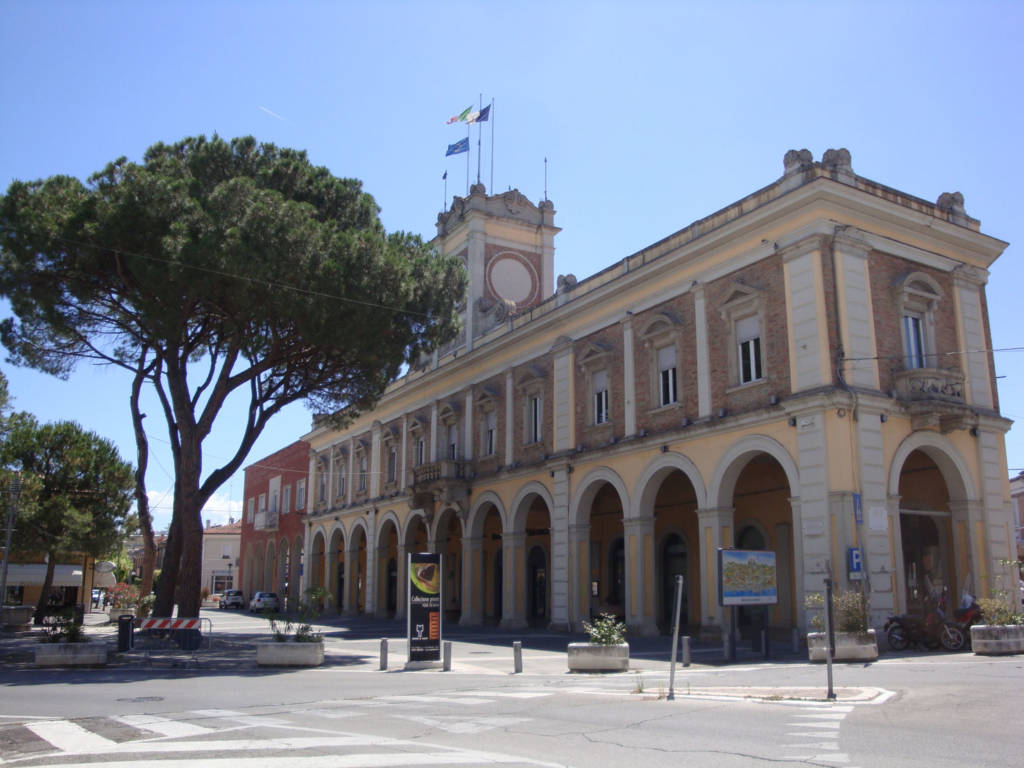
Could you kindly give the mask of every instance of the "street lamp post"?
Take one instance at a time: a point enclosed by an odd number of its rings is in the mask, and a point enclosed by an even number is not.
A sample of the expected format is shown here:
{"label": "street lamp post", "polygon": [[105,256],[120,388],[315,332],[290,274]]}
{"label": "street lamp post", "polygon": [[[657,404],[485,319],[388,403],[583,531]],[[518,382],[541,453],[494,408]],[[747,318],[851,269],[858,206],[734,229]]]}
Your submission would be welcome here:
{"label": "street lamp post", "polygon": [[4,557],[2,565],[2,574],[0,574],[0,607],[7,601],[7,586],[8,566],[10,558],[11,542],[18,499],[21,491],[21,478],[20,473],[15,473],[11,478],[7,489],[9,498],[8,513],[5,541]]}

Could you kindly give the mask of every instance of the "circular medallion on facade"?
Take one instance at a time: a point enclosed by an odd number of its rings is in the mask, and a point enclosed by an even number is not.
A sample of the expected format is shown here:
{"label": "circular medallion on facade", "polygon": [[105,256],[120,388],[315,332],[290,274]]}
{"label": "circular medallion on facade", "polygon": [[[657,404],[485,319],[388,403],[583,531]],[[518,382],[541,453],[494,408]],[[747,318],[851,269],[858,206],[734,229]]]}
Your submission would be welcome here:
{"label": "circular medallion on facade", "polygon": [[517,254],[505,253],[500,255],[491,262],[488,272],[488,279],[492,293],[503,299],[509,299],[520,305],[535,301],[538,284],[537,276],[532,265]]}

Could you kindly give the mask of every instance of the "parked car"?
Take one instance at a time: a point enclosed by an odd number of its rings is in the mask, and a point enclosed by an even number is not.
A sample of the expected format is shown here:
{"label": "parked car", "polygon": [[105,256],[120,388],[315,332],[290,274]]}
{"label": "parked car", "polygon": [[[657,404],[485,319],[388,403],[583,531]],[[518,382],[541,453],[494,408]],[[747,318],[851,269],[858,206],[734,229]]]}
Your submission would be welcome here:
{"label": "parked car", "polygon": [[272,611],[276,611],[280,609],[279,600],[277,594],[273,592],[256,592],[249,604],[249,611],[254,612],[267,610]]}
{"label": "parked car", "polygon": [[220,609],[236,608],[240,610],[245,607],[245,603],[243,594],[241,590],[230,589],[225,591],[220,601]]}

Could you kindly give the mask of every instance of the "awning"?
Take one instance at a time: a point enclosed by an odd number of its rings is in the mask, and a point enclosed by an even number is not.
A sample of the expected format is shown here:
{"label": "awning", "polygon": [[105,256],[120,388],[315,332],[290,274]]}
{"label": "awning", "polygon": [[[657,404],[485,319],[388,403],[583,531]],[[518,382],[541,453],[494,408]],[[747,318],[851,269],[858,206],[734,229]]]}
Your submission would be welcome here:
{"label": "awning", "polygon": [[[7,585],[12,586],[43,586],[47,564],[18,564],[10,563],[8,567]],[[53,587],[82,587],[82,566],[68,565],[56,565],[54,570]],[[103,574],[96,574],[97,578]]]}

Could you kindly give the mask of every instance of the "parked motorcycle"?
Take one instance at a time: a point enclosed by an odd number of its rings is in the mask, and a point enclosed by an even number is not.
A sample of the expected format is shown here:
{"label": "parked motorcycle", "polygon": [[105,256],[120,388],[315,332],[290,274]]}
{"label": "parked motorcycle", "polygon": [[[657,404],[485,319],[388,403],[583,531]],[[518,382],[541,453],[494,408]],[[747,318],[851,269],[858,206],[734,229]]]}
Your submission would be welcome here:
{"label": "parked motorcycle", "polygon": [[899,652],[912,646],[918,648],[923,646],[929,650],[935,650],[941,647],[951,651],[961,650],[967,644],[967,637],[964,630],[958,622],[947,620],[944,610],[945,594],[938,599],[930,598],[925,600],[925,612],[921,614],[907,614],[890,616],[884,629],[890,648]]}
{"label": "parked motorcycle", "polygon": [[974,597],[965,589],[962,594],[960,607],[954,611],[953,619],[961,630],[964,640],[961,649],[970,645],[970,627],[976,624],[982,623],[982,618],[981,609]]}

